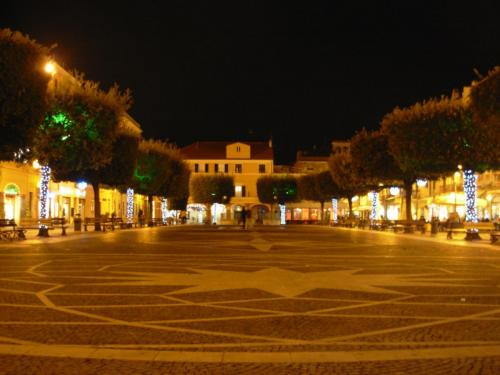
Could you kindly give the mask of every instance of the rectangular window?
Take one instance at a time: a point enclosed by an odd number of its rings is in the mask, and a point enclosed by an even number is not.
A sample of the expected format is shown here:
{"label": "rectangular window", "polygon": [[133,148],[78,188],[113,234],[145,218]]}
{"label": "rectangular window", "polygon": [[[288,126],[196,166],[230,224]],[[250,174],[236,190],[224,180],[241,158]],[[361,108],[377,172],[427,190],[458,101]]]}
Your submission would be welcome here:
{"label": "rectangular window", "polygon": [[196,163],[194,165],[194,172],[197,173],[199,172],[199,165],[200,164]]}
{"label": "rectangular window", "polygon": [[219,172],[219,165],[218,164],[214,164],[214,172],[217,173]]}
{"label": "rectangular window", "polygon": [[241,196],[244,197],[246,196],[246,186],[242,185],[244,186],[241,186]]}
{"label": "rectangular window", "polygon": [[209,165],[207,162],[205,165],[205,173],[208,173],[209,171]]}
{"label": "rectangular window", "polygon": [[259,164],[259,173],[265,173],[266,171],[265,164]]}
{"label": "rectangular window", "polygon": [[228,164],[224,164],[224,171],[225,173],[229,173],[229,165]]}
{"label": "rectangular window", "polygon": [[242,195],[242,186],[238,185],[236,185],[235,188],[235,197],[241,197]]}
{"label": "rectangular window", "polygon": [[235,164],[235,173],[242,173],[242,164]]}

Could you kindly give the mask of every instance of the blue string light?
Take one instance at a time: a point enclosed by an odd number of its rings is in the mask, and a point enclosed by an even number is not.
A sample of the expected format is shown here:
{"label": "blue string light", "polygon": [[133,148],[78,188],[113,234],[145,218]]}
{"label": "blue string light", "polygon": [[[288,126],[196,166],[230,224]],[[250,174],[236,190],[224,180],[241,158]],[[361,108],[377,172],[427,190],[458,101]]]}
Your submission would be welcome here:
{"label": "blue string light", "polygon": [[283,204],[279,204],[280,212],[280,224],[282,224],[282,225],[286,224],[286,206]]}
{"label": "blue string light", "polygon": [[334,222],[337,222],[338,216],[337,212],[338,208],[338,200],[335,198],[333,198],[332,201],[332,217]]}
{"label": "blue string light", "polygon": [[476,206],[477,190],[477,179],[475,175],[472,170],[464,170],[464,184],[465,202],[465,206],[466,222],[471,222],[478,223],[478,218]]}
{"label": "blue string light", "polygon": [[132,223],[133,222],[134,210],[134,189],[128,188],[126,192],[127,198],[127,221],[128,223]]}
{"label": "blue string light", "polygon": [[[40,172],[41,176],[40,183],[40,192],[39,196],[40,204],[40,216],[39,214],[40,219],[44,219],[48,218],[48,195],[51,170],[49,166],[45,165],[40,167]],[[40,224],[40,228],[45,228],[46,226]]]}
{"label": "blue string light", "polygon": [[372,195],[372,204],[370,218],[372,220],[376,220],[377,213],[378,199],[378,193],[379,192],[373,191],[371,195]]}

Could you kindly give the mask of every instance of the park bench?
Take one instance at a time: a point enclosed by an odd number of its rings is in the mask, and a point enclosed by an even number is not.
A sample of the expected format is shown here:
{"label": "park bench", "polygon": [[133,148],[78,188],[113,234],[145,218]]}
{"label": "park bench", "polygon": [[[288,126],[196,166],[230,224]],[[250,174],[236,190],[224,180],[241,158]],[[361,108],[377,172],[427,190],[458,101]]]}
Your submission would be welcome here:
{"label": "park bench", "polygon": [[22,228],[19,228],[13,219],[0,219],[0,240],[17,240],[26,239],[25,234],[26,230]]}
{"label": "park bench", "polygon": [[61,230],[61,235],[66,235],[67,222],[65,218],[61,217],[62,218],[52,218],[40,219],[26,218],[21,220],[21,226],[23,230],[32,229],[39,229],[42,224],[47,231],[43,236],[48,236],[48,231],[53,229],[60,228]]}
{"label": "park bench", "polygon": [[42,220],[47,220],[48,223],[50,223],[51,229],[54,228],[61,228],[61,235],[65,236],[66,234],[66,229],[67,227],[66,222],[66,218],[62,217],[60,218],[56,218],[44,219]]}

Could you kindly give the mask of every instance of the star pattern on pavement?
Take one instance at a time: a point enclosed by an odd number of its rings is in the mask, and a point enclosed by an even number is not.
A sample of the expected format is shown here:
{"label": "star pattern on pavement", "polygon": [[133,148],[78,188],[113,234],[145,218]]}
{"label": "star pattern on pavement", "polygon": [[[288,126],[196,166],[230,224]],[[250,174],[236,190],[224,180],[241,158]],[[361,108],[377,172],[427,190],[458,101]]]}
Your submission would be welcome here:
{"label": "star pattern on pavement", "polygon": [[[429,280],[435,274],[365,274],[357,273],[363,269],[311,272],[304,273],[273,267],[251,272],[244,272],[220,270],[196,269],[190,269],[193,273],[125,272],[119,272],[120,276],[115,278],[121,281],[101,283],[95,283],[91,285],[150,286],[186,286],[167,294],[180,294],[226,290],[247,289],[257,289],[285,297],[294,297],[315,289],[337,289],[360,292],[403,294],[387,288],[406,286],[460,286],[460,284],[448,284],[443,281],[438,282]],[[463,279],[453,279],[454,281]]]}

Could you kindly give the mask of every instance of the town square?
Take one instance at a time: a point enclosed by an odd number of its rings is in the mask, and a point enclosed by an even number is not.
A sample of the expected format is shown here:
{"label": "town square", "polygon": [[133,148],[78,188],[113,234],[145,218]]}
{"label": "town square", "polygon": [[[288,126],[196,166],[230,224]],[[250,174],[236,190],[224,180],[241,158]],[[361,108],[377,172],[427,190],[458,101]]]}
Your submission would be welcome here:
{"label": "town square", "polygon": [[330,373],[419,373],[496,374],[500,369],[500,291],[500,253],[488,244],[474,244],[456,240],[451,244],[444,238],[426,238],[410,235],[315,226],[273,227],[263,226],[245,230],[233,227],[173,226],[109,232],[102,235],[69,233],[66,238],[55,236],[44,242],[17,243],[10,248],[0,245],[1,270],[0,355],[3,373],[98,373],[102,372],[139,373]]}
{"label": "town square", "polygon": [[0,15],[0,374],[500,374],[500,31],[498,3],[478,0],[473,7],[455,1],[436,4],[394,2],[380,3],[318,1],[313,3],[204,2],[26,1],[6,0]]}

